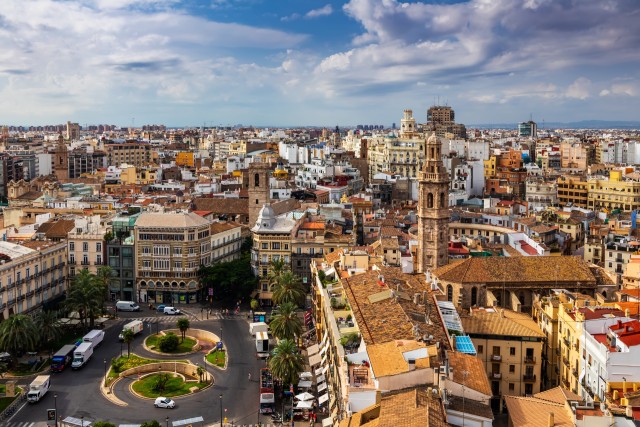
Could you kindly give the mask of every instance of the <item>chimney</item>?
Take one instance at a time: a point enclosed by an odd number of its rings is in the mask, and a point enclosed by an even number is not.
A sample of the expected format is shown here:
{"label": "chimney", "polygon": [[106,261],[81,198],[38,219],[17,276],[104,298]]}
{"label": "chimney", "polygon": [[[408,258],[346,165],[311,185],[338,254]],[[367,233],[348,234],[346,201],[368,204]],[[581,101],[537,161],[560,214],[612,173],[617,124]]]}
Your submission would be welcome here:
{"label": "chimney", "polygon": [[627,307],[627,309],[625,309],[625,317],[629,318],[630,316],[630,311]]}
{"label": "chimney", "polygon": [[618,400],[619,398],[619,394],[618,390],[614,390],[613,393],[613,400]]}
{"label": "chimney", "polygon": [[626,379],[623,378],[623,394],[624,392],[626,396],[627,388],[627,384]]}
{"label": "chimney", "polygon": [[548,427],[554,427],[555,423],[554,418],[554,412],[550,412],[548,416]]}

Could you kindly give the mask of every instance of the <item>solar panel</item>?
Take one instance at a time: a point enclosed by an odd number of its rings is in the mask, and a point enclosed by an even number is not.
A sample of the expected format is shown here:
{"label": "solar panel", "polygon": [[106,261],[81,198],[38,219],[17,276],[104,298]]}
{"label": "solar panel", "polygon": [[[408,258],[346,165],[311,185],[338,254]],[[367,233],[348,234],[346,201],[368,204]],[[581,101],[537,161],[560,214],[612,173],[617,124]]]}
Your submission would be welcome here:
{"label": "solar panel", "polygon": [[456,350],[463,353],[474,355],[476,355],[476,351],[474,346],[469,336],[456,336]]}

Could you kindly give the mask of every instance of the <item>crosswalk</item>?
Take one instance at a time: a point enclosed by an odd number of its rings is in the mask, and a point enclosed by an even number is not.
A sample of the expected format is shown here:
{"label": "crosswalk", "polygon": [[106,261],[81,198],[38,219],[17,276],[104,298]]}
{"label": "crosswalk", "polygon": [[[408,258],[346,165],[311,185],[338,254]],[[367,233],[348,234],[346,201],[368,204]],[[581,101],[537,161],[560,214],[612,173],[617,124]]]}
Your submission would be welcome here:
{"label": "crosswalk", "polygon": [[15,421],[17,422],[0,422],[0,426],[1,425],[5,427],[47,427],[47,423],[45,422],[28,422],[30,421],[21,422]]}
{"label": "crosswalk", "polygon": [[[188,317],[191,322],[197,322],[205,320],[219,320],[223,319],[232,320],[246,320],[246,316],[230,314],[231,315],[223,315],[218,312],[212,312],[208,317],[205,313],[204,320],[201,315],[197,315],[189,314]],[[146,317],[139,317],[128,319],[128,321],[133,320],[140,320],[146,323],[154,324],[157,322],[165,324],[168,323],[175,323],[182,316],[148,316]]]}

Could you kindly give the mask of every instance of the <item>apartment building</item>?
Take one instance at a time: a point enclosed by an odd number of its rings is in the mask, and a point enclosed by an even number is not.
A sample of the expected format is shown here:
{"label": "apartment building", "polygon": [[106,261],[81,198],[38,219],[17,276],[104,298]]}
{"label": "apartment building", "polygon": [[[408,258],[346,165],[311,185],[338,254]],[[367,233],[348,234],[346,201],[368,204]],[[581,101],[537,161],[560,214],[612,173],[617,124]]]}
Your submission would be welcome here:
{"label": "apartment building", "polygon": [[140,300],[158,303],[175,304],[179,303],[192,304],[200,300],[200,294],[202,285],[198,277],[199,265],[209,265],[211,261],[211,242],[209,221],[192,212],[166,212],[162,213],[150,212],[143,212],[136,221],[134,226],[136,278]]}
{"label": "apartment building", "polygon": [[368,155],[369,177],[371,180],[377,173],[389,172],[392,174],[412,178],[416,178],[421,170],[423,165],[425,153],[425,139],[421,137],[410,138],[412,139],[391,136],[372,138],[369,142],[369,151]]}
{"label": "apartment building", "polygon": [[588,183],[584,177],[580,175],[567,175],[565,176],[558,177],[557,182],[557,194],[558,202],[563,206],[573,206],[587,209],[589,196]]}
{"label": "apartment building", "polygon": [[468,316],[461,316],[461,322],[464,330],[470,337],[476,349],[478,357],[484,362],[491,385],[493,399],[499,399],[503,396],[522,396],[531,395],[540,391],[540,380],[542,372],[542,355],[544,334],[534,320],[527,314],[505,309],[493,308],[471,309]]}
{"label": "apartment building", "polygon": [[35,240],[19,243],[0,241],[0,305],[0,320],[3,320],[14,314],[30,312],[63,296],[67,277],[66,272],[66,241],[56,242]]}
{"label": "apartment building", "polygon": [[127,142],[117,143],[108,142],[104,144],[104,149],[106,153],[107,161],[107,165],[119,166],[123,163],[129,164],[137,167],[141,167],[152,162],[152,147],[149,143],[133,141],[125,141]]}
{"label": "apartment building", "polygon": [[580,143],[572,142],[564,142],[560,144],[561,160],[561,169],[570,169],[578,171],[583,171],[587,170],[588,160],[588,151],[587,146]]}
{"label": "apartment building", "polygon": [[590,179],[588,182],[588,193],[587,208],[594,210],[610,210],[618,209],[625,212],[629,212],[640,208],[640,182],[629,180],[623,180],[623,170],[611,170],[609,174],[609,179]]}
{"label": "apartment building", "polygon": [[526,200],[529,205],[529,208],[533,210],[544,209],[550,206],[555,206],[558,202],[558,197],[557,182],[553,181],[547,181],[541,178],[535,179],[528,179],[525,184],[525,188]]}
{"label": "apartment building", "polygon": [[239,224],[231,222],[213,222],[210,227],[211,247],[211,263],[228,262],[239,258],[242,244],[242,228]]}
{"label": "apartment building", "polygon": [[108,264],[114,272],[114,277],[109,286],[110,297],[112,301],[119,300],[143,302],[147,302],[147,300],[141,297],[136,286],[135,276],[136,276],[134,227],[137,219],[141,214],[137,213],[132,215],[124,214],[120,214],[112,220],[112,231],[114,238],[106,243],[107,259]]}
{"label": "apartment building", "polygon": [[105,260],[106,246],[104,240],[104,236],[107,230],[99,215],[75,218],[75,226],[69,233],[67,238],[68,250],[69,277],[74,277],[80,270],[87,269],[91,273],[95,274],[100,266],[105,264]]}
{"label": "apartment building", "polygon": [[95,151],[91,148],[87,147],[81,147],[68,152],[68,178],[78,178],[85,173],[92,173],[107,166],[106,162],[107,158],[105,153],[101,151]]}

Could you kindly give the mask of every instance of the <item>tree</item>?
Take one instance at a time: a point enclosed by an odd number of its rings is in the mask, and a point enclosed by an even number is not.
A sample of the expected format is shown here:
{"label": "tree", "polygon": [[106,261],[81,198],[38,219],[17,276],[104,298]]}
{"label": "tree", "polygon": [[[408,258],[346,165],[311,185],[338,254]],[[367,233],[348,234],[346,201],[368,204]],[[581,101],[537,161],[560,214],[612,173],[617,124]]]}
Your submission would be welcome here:
{"label": "tree", "polygon": [[199,273],[204,288],[212,288],[214,298],[219,301],[229,300],[234,301],[238,299],[247,297],[256,288],[257,282],[257,278],[252,275],[250,253],[245,253],[238,259],[232,261],[220,263],[208,266],[201,266]]}
{"label": "tree", "polygon": [[279,339],[293,339],[302,334],[303,328],[302,320],[300,318],[297,314],[297,308],[295,304],[291,303],[283,303],[273,313],[269,326],[273,335]]}
{"label": "tree", "polygon": [[203,376],[205,371],[203,367],[199,365],[198,364],[196,371],[197,374],[199,378],[199,382],[202,383],[203,381]]}
{"label": "tree", "polygon": [[158,346],[161,351],[167,353],[174,351],[178,347],[179,343],[179,339],[175,334],[171,333],[167,333],[167,334],[163,336],[158,339]]}
{"label": "tree", "polygon": [[58,313],[55,311],[49,311],[41,310],[34,315],[33,319],[35,328],[38,332],[39,344],[43,347],[47,347],[52,351],[53,342],[61,336],[63,332],[58,320]]}
{"label": "tree", "polygon": [[269,367],[274,377],[280,380],[284,383],[293,383],[299,378],[299,374],[303,371],[303,358],[293,340],[285,339],[280,341],[271,353],[271,357],[268,362]]}
{"label": "tree", "polygon": [[9,353],[14,361],[17,353],[22,350],[35,350],[38,339],[38,334],[31,316],[20,314],[16,314],[1,322],[0,323],[0,348]]}
{"label": "tree", "polygon": [[105,421],[97,421],[92,424],[93,427],[116,427],[115,424]]}
{"label": "tree", "polygon": [[360,343],[360,337],[358,333],[357,332],[353,332],[348,334],[347,334],[341,338],[340,339],[340,344],[344,347],[353,347]]}
{"label": "tree", "polygon": [[292,303],[299,305],[303,302],[306,295],[306,292],[299,277],[290,271],[285,271],[278,278],[273,289],[273,294],[272,299],[275,304]]}
{"label": "tree", "polygon": [[0,362],[0,378],[4,378],[4,374],[8,371],[8,364],[4,362]]}
{"label": "tree", "polygon": [[259,307],[259,301],[256,299],[251,299],[250,304],[251,310],[256,311]]}
{"label": "tree", "polygon": [[[115,276],[115,271],[108,265],[104,265],[97,268],[96,279],[102,286],[105,297],[103,301],[108,299],[110,285],[115,283],[117,280]],[[123,299],[122,293],[119,294],[119,299]]]}
{"label": "tree", "polygon": [[158,373],[155,377],[154,383],[152,387],[153,391],[160,393],[164,392],[167,384],[170,379],[170,375],[167,373]]}
{"label": "tree", "polygon": [[150,421],[148,421],[143,423],[140,427],[162,427],[158,421],[154,420]]}
{"label": "tree", "polygon": [[182,343],[184,340],[186,335],[186,331],[188,330],[190,326],[190,321],[186,318],[184,317],[179,319],[176,323],[177,328],[180,330],[182,339]]}
{"label": "tree", "polygon": [[123,340],[127,345],[128,357],[130,357],[130,345],[133,340],[134,340],[135,336],[134,332],[130,329],[125,329],[127,330],[123,330],[122,334]]}
{"label": "tree", "polygon": [[284,272],[289,270],[289,266],[284,262],[284,257],[280,257],[276,260],[271,260],[269,263],[268,268],[267,281],[270,286],[274,286],[278,281],[280,277]]}
{"label": "tree", "polygon": [[75,276],[67,291],[67,299],[65,303],[67,309],[79,311],[81,322],[86,327],[86,319],[89,319],[89,327],[93,328],[95,319],[101,310],[105,295],[101,284],[97,281],[96,276],[90,273],[87,269],[82,269],[79,274]]}

